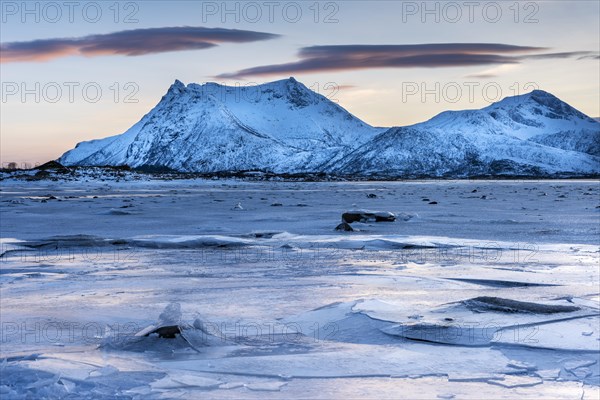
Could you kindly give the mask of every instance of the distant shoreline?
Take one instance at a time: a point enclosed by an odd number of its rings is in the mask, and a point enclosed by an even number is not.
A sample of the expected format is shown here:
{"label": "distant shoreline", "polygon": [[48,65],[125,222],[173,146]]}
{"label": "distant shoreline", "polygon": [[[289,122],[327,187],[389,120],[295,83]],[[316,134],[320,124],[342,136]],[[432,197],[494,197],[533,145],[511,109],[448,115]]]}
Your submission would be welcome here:
{"label": "distant shoreline", "polygon": [[246,181],[332,182],[366,182],[389,181],[404,181],[408,182],[423,181],[527,181],[546,180],[550,181],[563,180],[600,180],[600,174],[570,174],[566,173],[530,175],[522,174],[508,174],[454,175],[450,174],[441,176],[417,174],[368,174],[346,175],[317,172],[293,173],[275,173],[267,171],[224,171],[200,173],[171,171],[163,171],[158,168],[131,168],[127,166],[81,167],[65,167],[59,164],[53,166],[52,162],[30,169],[0,169],[0,181],[11,179],[27,181],[54,180],[75,181],[85,179],[93,179],[118,180],[122,178],[129,180],[156,180],[160,181],[204,179],[211,180],[232,179]]}

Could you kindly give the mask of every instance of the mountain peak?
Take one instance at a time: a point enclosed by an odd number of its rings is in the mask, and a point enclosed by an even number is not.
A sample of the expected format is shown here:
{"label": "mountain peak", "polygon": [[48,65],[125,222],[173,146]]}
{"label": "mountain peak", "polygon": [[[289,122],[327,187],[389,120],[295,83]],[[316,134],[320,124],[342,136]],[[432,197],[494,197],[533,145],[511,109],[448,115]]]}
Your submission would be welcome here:
{"label": "mountain peak", "polygon": [[314,92],[308,88],[303,84],[297,81],[292,77],[287,80],[287,97],[289,102],[295,106],[300,108],[308,106],[308,105],[317,101],[314,96]]}
{"label": "mountain peak", "polygon": [[545,96],[556,97],[550,93],[540,89],[535,89],[529,93],[529,95],[534,96]]}
{"label": "mountain peak", "polygon": [[537,89],[528,93],[520,95],[505,98],[499,102],[492,104],[488,109],[497,109],[502,108],[515,110],[512,112],[529,113],[535,115],[542,115],[551,119],[556,120],[580,119],[582,120],[591,121],[591,118],[576,109],[554,95],[543,90]]}
{"label": "mountain peak", "polygon": [[572,107],[567,104],[554,95],[541,89],[536,89],[527,93],[507,97],[486,107],[486,109],[493,109],[504,108],[509,109],[525,107],[537,107],[542,106],[552,111],[557,114],[571,114]]}
{"label": "mountain peak", "polygon": [[177,79],[176,79],[174,83],[170,86],[167,92],[167,94],[175,94],[173,95],[181,94],[186,89],[186,85]]}
{"label": "mountain peak", "polygon": [[560,101],[558,98],[550,93],[540,89],[536,89],[531,91],[531,92],[504,97],[504,98],[498,101],[491,104],[491,107],[498,106],[508,105],[512,106],[526,103],[532,100],[538,103],[543,104],[549,101]]}
{"label": "mountain peak", "polygon": [[555,103],[557,101],[562,103],[562,101],[552,94],[543,90],[537,89],[527,94],[529,96],[528,97],[541,104]]}
{"label": "mountain peak", "polygon": [[598,124],[549,93],[539,90],[505,99],[483,109],[445,112],[426,122],[407,128],[395,128],[384,131],[366,124],[323,96],[291,77],[286,79],[254,86],[244,85],[227,86],[212,82],[201,85],[176,80],[159,104],[124,134],[82,143],[60,157],[63,165],[97,165],[162,166],[185,172],[237,171],[257,169],[278,172],[293,172],[388,173],[437,175],[460,173],[497,173],[495,162],[503,163],[507,160],[522,166],[509,173],[527,173],[529,166],[545,171],[596,172],[600,153]]}

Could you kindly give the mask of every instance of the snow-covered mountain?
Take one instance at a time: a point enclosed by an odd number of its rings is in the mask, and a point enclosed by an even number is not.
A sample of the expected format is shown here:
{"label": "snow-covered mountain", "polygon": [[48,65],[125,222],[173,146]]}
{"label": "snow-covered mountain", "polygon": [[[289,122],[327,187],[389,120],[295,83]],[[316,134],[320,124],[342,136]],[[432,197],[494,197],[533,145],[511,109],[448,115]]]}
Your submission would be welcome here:
{"label": "snow-covered mountain", "polygon": [[509,97],[480,110],[441,113],[428,122],[440,128],[457,132],[468,132],[472,130],[470,126],[485,125],[484,133],[497,134],[503,134],[517,138],[544,144],[551,147],[577,151],[600,156],[600,138],[598,121],[587,116],[551,94],[540,90],[534,90],[533,92],[519,96]]}
{"label": "snow-covered mountain", "polygon": [[203,85],[174,83],[156,107],[125,133],[108,138],[80,143],[58,160],[65,165],[117,165],[166,167],[183,172],[204,172],[258,170],[277,172],[327,172],[358,175],[465,176],[484,174],[534,175],[553,173],[600,174],[600,124],[547,92],[537,90],[528,94],[507,98],[480,110],[450,111],[441,113],[428,121],[407,127],[383,129],[370,126],[329,100],[292,78],[250,87],[231,87],[210,83]]}
{"label": "snow-covered mountain", "polygon": [[210,83],[204,85],[190,84],[186,86],[177,80],[157,106],[124,134],[103,139],[79,143],[76,148],[62,155],[60,162],[67,165],[102,165],[159,166],[181,171],[206,172],[250,170],[257,169],[278,172],[317,171],[322,169],[322,165],[345,156],[358,145],[365,143],[386,129],[374,128],[355,117],[339,106],[291,78],[258,86],[244,87],[231,87]]}
{"label": "snow-covered mountain", "polygon": [[600,173],[600,123],[573,108],[547,92],[536,90],[530,93],[507,98],[480,110],[450,111],[444,112],[425,122],[406,127],[391,128],[331,167],[335,172],[391,175],[466,176],[485,174],[531,175],[561,173]]}

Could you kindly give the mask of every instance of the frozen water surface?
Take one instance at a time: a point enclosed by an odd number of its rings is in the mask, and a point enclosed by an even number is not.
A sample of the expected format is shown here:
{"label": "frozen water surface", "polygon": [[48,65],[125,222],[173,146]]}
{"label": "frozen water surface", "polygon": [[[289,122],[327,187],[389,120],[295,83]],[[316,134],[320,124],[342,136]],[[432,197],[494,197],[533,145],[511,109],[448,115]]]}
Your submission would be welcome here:
{"label": "frozen water surface", "polygon": [[[4,180],[1,189],[1,325],[0,398],[170,399],[175,398],[411,398],[438,399],[469,398],[573,398],[596,399],[600,396],[600,279],[599,275],[600,189],[597,181],[520,181],[330,182],[158,181],[23,182]],[[334,230],[347,210],[369,210],[394,213],[396,222],[352,222],[353,233]]]}

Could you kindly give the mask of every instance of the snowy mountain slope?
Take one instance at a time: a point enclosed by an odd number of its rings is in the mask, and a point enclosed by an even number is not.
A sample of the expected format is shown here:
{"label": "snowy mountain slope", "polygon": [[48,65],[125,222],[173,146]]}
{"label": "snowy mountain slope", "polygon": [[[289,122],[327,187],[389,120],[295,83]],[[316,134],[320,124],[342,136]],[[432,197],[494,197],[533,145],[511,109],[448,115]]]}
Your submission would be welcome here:
{"label": "snowy mountain slope", "polygon": [[530,93],[506,98],[500,101],[480,110],[450,111],[441,113],[428,121],[428,125],[449,131],[460,133],[471,133],[475,128],[482,133],[505,135],[546,145],[566,150],[572,150],[600,156],[600,123],[582,113],[549,93],[539,90],[535,90]]}
{"label": "snowy mountain slope", "polygon": [[508,136],[482,133],[478,130],[463,133],[449,131],[424,124],[410,127],[392,128],[350,155],[332,168],[333,172],[352,174],[357,173],[383,175],[418,176],[449,176],[462,177],[485,174],[532,175],[560,173],[600,173],[600,158],[583,153],[559,149]]}
{"label": "snowy mountain slope", "polygon": [[549,134],[541,134],[528,139],[531,141],[548,146],[562,149],[582,152],[596,156],[600,156],[600,138],[599,129],[597,126],[596,129],[564,130]]}
{"label": "snowy mountain slope", "polygon": [[510,97],[480,110],[450,111],[444,112],[425,122],[411,126],[386,129],[371,127],[329,100],[291,78],[258,86],[231,87],[210,83],[203,85],[174,83],[156,107],[124,134],[81,143],[58,160],[65,165],[101,165],[158,166],[185,172],[205,172],[255,170],[266,170],[274,172],[329,172],[341,174],[355,174],[451,176],[465,176],[481,174],[503,174],[534,175],[552,173],[600,173],[600,124],[552,95],[539,90],[523,95]]}
{"label": "snowy mountain slope", "polygon": [[501,174],[534,175],[548,173],[600,173],[600,124],[547,92],[537,90],[527,94],[507,98],[480,110],[450,111],[444,112],[425,122],[406,127],[391,128],[335,165],[330,165],[333,171],[342,173],[361,173],[390,175],[466,176],[482,174]]}
{"label": "snowy mountain slope", "polygon": [[349,153],[358,144],[365,143],[384,130],[371,127],[324,97],[310,90],[294,79],[285,80],[252,87],[229,87],[211,83],[203,85],[191,84],[186,86],[177,80],[155,108],[124,134],[104,139],[80,143],[76,148],[64,154],[59,161],[67,165],[101,165],[160,166],[182,171],[200,171],[207,172],[258,169],[280,172],[320,170],[320,165]]}

